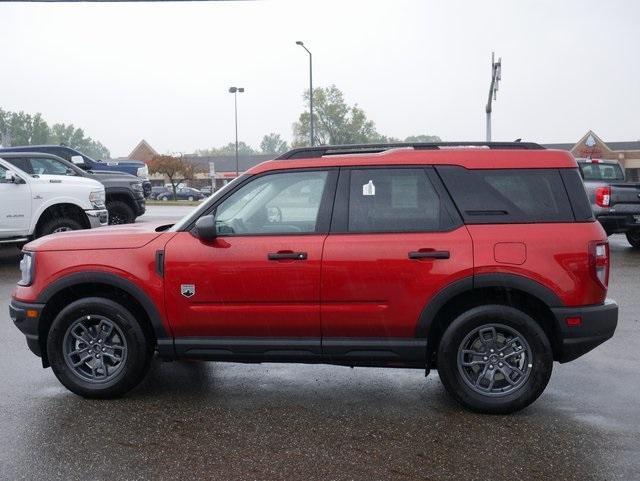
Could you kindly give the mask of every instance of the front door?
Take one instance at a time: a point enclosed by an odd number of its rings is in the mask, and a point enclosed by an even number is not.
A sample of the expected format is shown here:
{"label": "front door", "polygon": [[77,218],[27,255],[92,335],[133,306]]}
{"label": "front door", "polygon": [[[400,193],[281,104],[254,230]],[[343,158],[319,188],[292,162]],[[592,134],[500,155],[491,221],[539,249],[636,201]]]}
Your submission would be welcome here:
{"label": "front door", "polygon": [[186,356],[215,358],[271,355],[275,358],[278,352],[299,349],[301,357],[320,354],[320,277],[323,244],[328,231],[330,211],[338,171],[310,171],[306,170],[271,173],[253,178],[238,187],[215,206],[215,217],[219,236],[212,241],[202,241],[189,232],[179,232],[167,244],[165,250],[165,287],[167,313],[176,341],[176,350]]}
{"label": "front door", "polygon": [[31,210],[32,202],[30,185],[17,176],[15,181],[6,180],[6,172],[12,170],[10,164],[0,163],[0,237],[8,237],[23,236],[28,234],[31,218]]}
{"label": "front door", "polygon": [[423,308],[439,290],[457,279],[472,275],[472,242],[468,232],[459,219],[436,175],[431,168],[384,168],[342,169],[331,231],[325,243],[322,270],[321,309],[324,354],[333,361],[359,363],[424,363],[425,340],[416,338],[417,325]]}

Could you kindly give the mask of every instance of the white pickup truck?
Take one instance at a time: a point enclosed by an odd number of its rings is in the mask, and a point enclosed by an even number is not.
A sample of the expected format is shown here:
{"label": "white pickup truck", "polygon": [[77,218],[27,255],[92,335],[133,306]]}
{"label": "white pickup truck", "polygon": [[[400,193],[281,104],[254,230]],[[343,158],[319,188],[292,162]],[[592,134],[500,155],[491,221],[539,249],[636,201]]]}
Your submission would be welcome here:
{"label": "white pickup truck", "polygon": [[[57,232],[98,227],[108,224],[108,213],[105,207],[105,190],[102,184],[93,179],[77,176],[51,175],[50,158],[39,154],[13,154],[5,153],[0,158],[0,244],[22,244],[32,239]],[[38,174],[28,174],[3,159],[13,155],[26,156],[39,167],[33,170]]]}

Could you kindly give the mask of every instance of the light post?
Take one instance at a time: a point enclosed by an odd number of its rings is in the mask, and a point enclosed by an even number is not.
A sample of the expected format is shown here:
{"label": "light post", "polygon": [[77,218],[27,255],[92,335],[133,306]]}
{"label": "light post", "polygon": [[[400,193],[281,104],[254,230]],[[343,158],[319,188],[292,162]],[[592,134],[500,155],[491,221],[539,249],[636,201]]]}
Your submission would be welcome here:
{"label": "light post", "polygon": [[314,144],[314,127],[313,104],[313,92],[312,59],[312,55],[310,51],[306,47],[302,41],[296,41],[296,44],[300,46],[306,50],[309,55],[309,71],[310,93],[310,98],[309,102],[310,106],[310,144],[313,148]]}
{"label": "light post", "polygon": [[238,119],[237,112],[237,93],[243,93],[245,88],[239,87],[229,87],[229,93],[234,93],[234,101],[235,123],[235,150],[236,172],[236,178],[239,174],[239,168],[238,147],[238,122],[237,117]]}
{"label": "light post", "polygon": [[486,141],[491,142],[491,123],[492,101],[497,99],[498,84],[501,79],[501,59],[500,57],[496,63],[494,53],[492,51],[492,75],[489,92],[487,105],[486,106]]}

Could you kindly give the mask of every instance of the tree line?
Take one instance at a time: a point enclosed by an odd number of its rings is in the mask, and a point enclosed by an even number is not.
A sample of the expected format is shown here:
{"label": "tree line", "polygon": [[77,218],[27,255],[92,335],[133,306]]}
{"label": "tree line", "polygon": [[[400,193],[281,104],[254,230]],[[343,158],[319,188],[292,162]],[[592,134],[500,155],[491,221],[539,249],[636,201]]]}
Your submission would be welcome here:
{"label": "tree line", "polygon": [[33,115],[21,111],[17,112],[6,111],[0,108],[0,145],[7,147],[12,146],[50,144],[63,144],[76,149],[95,159],[107,159],[111,156],[109,150],[101,143],[85,135],[84,130],[76,127],[72,124],[57,123],[50,126],[42,117],[40,113]]}

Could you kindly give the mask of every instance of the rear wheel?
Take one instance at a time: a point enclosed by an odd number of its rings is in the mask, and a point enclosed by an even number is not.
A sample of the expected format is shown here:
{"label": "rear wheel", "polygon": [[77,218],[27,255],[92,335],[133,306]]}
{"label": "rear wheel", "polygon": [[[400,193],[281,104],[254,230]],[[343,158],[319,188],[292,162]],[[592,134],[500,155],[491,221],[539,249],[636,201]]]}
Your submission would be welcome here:
{"label": "rear wheel", "polygon": [[473,308],[457,317],[446,330],[439,345],[437,362],[440,377],[449,394],[464,406],[472,410],[485,413],[505,414],[521,410],[537,399],[546,387],[552,371],[553,357],[549,341],[541,327],[530,316],[515,308],[498,305],[488,305]]}
{"label": "rear wheel", "polygon": [[106,205],[109,215],[109,224],[112,225],[126,224],[131,223],[135,221],[135,213],[133,209],[126,203],[122,201],[115,200],[113,201],[108,201]]}
{"label": "rear wheel", "polygon": [[632,247],[636,248],[640,248],[640,228],[634,228],[626,233],[626,236],[628,241],[631,245]]}
{"label": "rear wheel", "polygon": [[39,231],[39,237],[55,233],[70,231],[75,230],[79,230],[83,228],[81,224],[76,220],[72,218],[66,218],[54,218],[46,221]]}
{"label": "rear wheel", "polygon": [[114,398],[122,395],[137,385],[147,373],[152,355],[152,346],[140,325],[125,307],[108,299],[93,297],[78,300],[65,307],[54,320],[47,338],[47,354],[53,371],[62,384],[74,393],[87,398]]}

